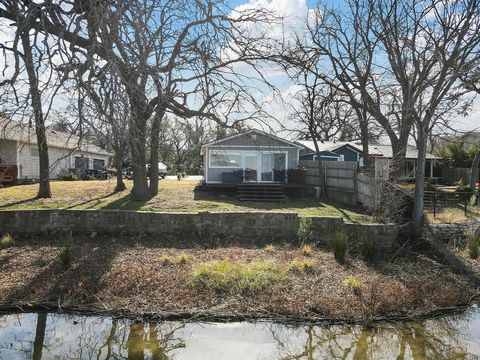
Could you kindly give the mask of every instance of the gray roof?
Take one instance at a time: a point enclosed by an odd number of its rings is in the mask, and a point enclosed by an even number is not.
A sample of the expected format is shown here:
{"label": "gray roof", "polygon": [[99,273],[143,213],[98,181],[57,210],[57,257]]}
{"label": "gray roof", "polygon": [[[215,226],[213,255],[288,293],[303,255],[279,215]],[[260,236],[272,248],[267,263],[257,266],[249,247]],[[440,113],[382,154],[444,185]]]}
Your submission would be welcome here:
{"label": "gray roof", "polygon": [[[72,150],[77,149],[80,151],[108,156],[108,152],[93,144],[81,139],[77,136],[64,132],[53,130],[46,128],[47,144],[49,147],[53,147]],[[16,121],[10,120],[0,117],[0,139],[11,140],[24,143],[37,144],[37,141],[34,126],[31,127],[25,124],[22,124]]]}
{"label": "gray roof", "polygon": [[[329,141],[324,141],[322,142],[318,141],[318,146],[320,151],[334,151],[341,147],[347,145],[355,149],[360,153],[363,153],[362,146],[359,142],[351,142],[339,141],[335,142]],[[393,153],[391,145],[381,145],[369,144],[369,154],[373,156],[388,158],[393,158]],[[418,151],[416,147],[411,145],[407,145],[406,154],[406,159],[418,159]],[[310,140],[296,140],[295,142],[302,145],[307,148],[314,152],[315,152],[314,142]],[[427,152],[426,157],[428,159],[439,159],[441,158]]]}

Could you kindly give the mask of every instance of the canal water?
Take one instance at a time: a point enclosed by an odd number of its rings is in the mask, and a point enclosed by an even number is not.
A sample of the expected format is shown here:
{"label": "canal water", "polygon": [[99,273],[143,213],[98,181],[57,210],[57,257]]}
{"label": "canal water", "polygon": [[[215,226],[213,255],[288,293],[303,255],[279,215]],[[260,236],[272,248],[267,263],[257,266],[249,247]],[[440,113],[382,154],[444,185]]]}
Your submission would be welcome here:
{"label": "canal water", "polygon": [[369,329],[356,325],[314,326],[293,326],[264,322],[250,323],[246,322],[228,323],[184,323],[180,322],[138,323],[129,320],[95,316],[82,316],[51,313],[28,313],[0,315],[0,359],[158,359],[352,359],[480,359],[480,309],[474,308],[464,314],[423,321],[397,324],[383,323]]}

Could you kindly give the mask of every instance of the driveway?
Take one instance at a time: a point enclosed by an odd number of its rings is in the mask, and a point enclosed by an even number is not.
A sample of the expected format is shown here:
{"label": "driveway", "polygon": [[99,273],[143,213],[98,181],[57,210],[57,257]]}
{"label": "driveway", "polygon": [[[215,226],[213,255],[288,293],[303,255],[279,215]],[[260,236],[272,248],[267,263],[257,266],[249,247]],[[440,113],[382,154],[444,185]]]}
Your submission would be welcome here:
{"label": "driveway", "polygon": [[[199,181],[203,179],[203,176],[201,175],[187,175],[187,177],[183,180],[194,181]],[[172,180],[177,180],[177,176],[175,175],[169,175],[165,177],[167,178],[165,179]]]}

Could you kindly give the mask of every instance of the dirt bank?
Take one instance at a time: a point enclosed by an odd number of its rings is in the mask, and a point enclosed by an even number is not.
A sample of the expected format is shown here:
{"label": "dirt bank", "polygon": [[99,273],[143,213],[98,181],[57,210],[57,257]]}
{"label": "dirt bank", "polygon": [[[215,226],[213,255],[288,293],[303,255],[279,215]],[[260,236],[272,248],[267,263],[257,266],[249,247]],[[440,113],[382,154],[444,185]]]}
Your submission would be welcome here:
{"label": "dirt bank", "polygon": [[[314,248],[307,254],[298,248],[289,247],[257,248],[233,247],[211,248],[174,246],[146,239],[101,237],[74,237],[71,251],[65,251],[66,238],[62,236],[15,238],[15,245],[0,250],[0,306],[3,310],[14,309],[18,306],[28,309],[60,307],[72,311],[98,311],[114,314],[140,315],[152,318],[248,319],[311,320],[370,320],[390,318],[408,318],[435,314],[468,304],[478,293],[478,288],[466,277],[453,273],[447,268],[421,255],[410,254],[392,261],[369,265],[357,257],[349,257],[345,265],[336,262],[331,252]],[[226,288],[211,286],[194,278],[200,266],[213,263],[228,264],[262,264],[266,262],[278,272],[277,276],[253,288],[236,287],[229,282]],[[232,281],[244,281],[244,272],[237,278]],[[214,275],[224,276],[219,269]]]}

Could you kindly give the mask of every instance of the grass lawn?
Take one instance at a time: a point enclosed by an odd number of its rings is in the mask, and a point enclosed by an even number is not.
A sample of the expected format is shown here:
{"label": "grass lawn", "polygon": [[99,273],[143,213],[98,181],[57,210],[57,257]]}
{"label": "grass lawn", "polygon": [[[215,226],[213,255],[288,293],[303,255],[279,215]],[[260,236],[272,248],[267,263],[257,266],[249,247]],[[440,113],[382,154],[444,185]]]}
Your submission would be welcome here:
{"label": "grass lawn", "polygon": [[[132,202],[129,190],[119,193],[114,193],[115,180],[100,180],[98,181],[51,181],[52,199],[34,199],[38,188],[38,184],[13,186],[0,189],[0,210],[19,209],[99,209],[153,211],[164,212],[235,211],[291,211],[310,216],[342,216],[348,221],[372,221],[370,217],[363,214],[357,209],[347,208],[343,205],[323,202],[313,199],[291,199],[283,203],[246,202],[240,201],[233,197],[214,193],[193,192],[197,182],[185,180],[181,181],[169,180],[160,180],[160,190],[157,196],[145,202]],[[126,181],[127,188],[131,189],[132,181]]]}
{"label": "grass lawn", "polygon": [[429,223],[455,223],[469,221],[480,221],[480,206],[476,206],[468,206],[466,215],[464,210],[461,206],[444,208],[437,210],[436,216],[434,217],[433,211],[429,210],[427,213],[427,219]]}

